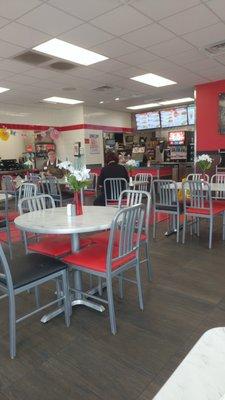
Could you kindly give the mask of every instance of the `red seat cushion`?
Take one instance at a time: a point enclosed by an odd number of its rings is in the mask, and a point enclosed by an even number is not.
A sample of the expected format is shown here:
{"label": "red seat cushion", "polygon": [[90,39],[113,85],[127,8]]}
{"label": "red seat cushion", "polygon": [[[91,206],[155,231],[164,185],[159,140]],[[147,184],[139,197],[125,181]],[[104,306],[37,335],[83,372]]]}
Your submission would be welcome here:
{"label": "red seat cushion", "polygon": [[[94,235],[89,235],[88,238],[91,239],[92,243],[98,244],[102,244],[104,245],[108,244],[109,236],[109,231],[107,230],[108,231],[103,231],[98,233],[92,234]],[[118,232],[115,236],[114,243],[114,244],[118,246],[119,245],[119,241],[120,237]],[[143,232],[141,235],[141,241],[145,241],[146,240],[146,236]],[[135,239],[137,234],[135,232],[134,235],[134,239]]]}
{"label": "red seat cushion", "polygon": [[[225,203],[222,204],[222,201],[220,204],[220,201],[216,200],[214,201],[212,201],[212,215],[214,215],[222,213],[224,210],[225,212]],[[210,210],[198,208],[192,207],[187,207],[187,213],[195,214],[210,215]],[[207,202],[205,202],[204,207],[209,207],[209,203]]]}
{"label": "red seat cushion", "polygon": [[[107,246],[98,244],[94,244],[88,247],[82,249],[78,252],[69,255],[63,258],[63,261],[71,265],[83,267],[87,269],[93,270],[101,272],[106,272],[106,266]],[[127,263],[135,258],[135,252],[133,252],[128,255],[123,257],[119,260],[113,262],[112,269],[114,270]],[[118,247],[115,246],[113,250],[112,257],[114,258],[118,256]]]}
{"label": "red seat cushion", "polygon": [[8,220],[9,222],[13,222],[15,218],[19,216],[20,214],[18,212],[14,211],[10,212],[8,214]]}
{"label": "red seat cushion", "polygon": [[[59,236],[54,235],[54,237],[49,237],[42,239],[38,242],[33,243],[29,243],[28,248],[29,251],[35,252],[50,256],[56,257],[60,257],[65,255],[66,254],[71,252],[71,241],[70,237],[64,238],[63,239]],[[81,238],[80,241],[80,248],[91,245],[91,240],[85,238]]]}

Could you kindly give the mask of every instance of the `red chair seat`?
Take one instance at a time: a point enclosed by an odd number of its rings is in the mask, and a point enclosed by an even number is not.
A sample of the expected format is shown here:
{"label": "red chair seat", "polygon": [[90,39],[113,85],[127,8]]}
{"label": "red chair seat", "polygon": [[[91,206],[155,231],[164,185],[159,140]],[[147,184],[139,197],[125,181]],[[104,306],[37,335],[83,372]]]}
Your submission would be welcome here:
{"label": "red chair seat", "polygon": [[[63,239],[59,236],[54,235],[54,237],[49,237],[42,239],[38,242],[33,243],[29,243],[28,248],[29,251],[40,253],[46,255],[55,257],[59,257],[63,256],[68,253],[71,253],[71,241],[69,237]],[[81,248],[87,246],[89,246],[92,242],[88,239],[84,238],[80,238],[80,246]]]}
{"label": "red chair seat", "polygon": [[94,191],[89,190],[91,191],[87,190],[84,190],[84,196],[90,197],[88,196],[92,197],[90,196],[96,196],[96,192],[93,190]]}
{"label": "red chair seat", "polygon": [[[212,215],[214,215],[222,213],[224,210],[225,212],[225,204],[220,204],[217,200],[212,202]],[[210,211],[206,209],[202,209],[193,207],[187,207],[187,213],[195,214],[210,215]],[[207,201],[204,206],[207,207],[209,207],[209,203]]]}
{"label": "red chair seat", "polygon": [[[92,243],[99,244],[107,245],[108,244],[109,236],[109,231],[101,231],[103,232],[96,233],[90,236],[90,235],[88,236],[90,240],[91,238]],[[118,247],[119,243],[119,234],[118,232],[115,236],[114,242]],[[146,239],[146,235],[143,233],[142,232],[140,240],[143,241],[147,240]],[[134,233],[134,240],[136,237],[136,233]]]}
{"label": "red chair seat", "polygon": [[[100,272],[106,272],[106,268],[107,246],[96,244],[94,244],[88,247],[82,249],[78,252],[69,255],[63,258],[63,261],[68,264],[81,267]],[[128,255],[123,257],[119,260],[115,261],[112,265],[112,269],[114,270],[118,268],[122,265],[129,262],[135,258],[135,252],[133,252]],[[118,256],[118,247],[115,246],[113,250],[112,256],[113,258]]]}
{"label": "red chair seat", "polygon": [[14,211],[10,212],[8,214],[8,220],[9,222],[13,222],[15,218],[19,216],[20,214],[18,212]]}

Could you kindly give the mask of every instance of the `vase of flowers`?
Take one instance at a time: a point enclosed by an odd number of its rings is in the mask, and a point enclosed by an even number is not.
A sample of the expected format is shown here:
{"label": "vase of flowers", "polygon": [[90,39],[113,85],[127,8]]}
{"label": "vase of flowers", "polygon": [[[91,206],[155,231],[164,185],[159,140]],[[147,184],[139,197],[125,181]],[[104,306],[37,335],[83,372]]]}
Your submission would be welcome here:
{"label": "vase of flowers", "polygon": [[213,160],[212,159],[209,155],[205,154],[204,154],[197,156],[196,163],[197,167],[201,170],[203,179],[205,182],[206,178],[206,171],[210,169],[212,165]]}
{"label": "vase of flowers", "polygon": [[75,169],[72,164],[71,162],[67,161],[57,164],[58,168],[65,170],[68,184],[70,188],[74,191],[74,203],[75,207],[76,215],[81,215],[83,214],[83,210],[81,196],[81,192],[83,188],[87,186],[90,176],[89,174],[90,170],[85,168],[85,166],[79,169]]}
{"label": "vase of flowers", "polygon": [[133,159],[129,159],[125,164],[125,165],[129,172],[130,178],[130,182],[128,183],[132,184],[132,173],[133,171],[136,167],[136,161]]}

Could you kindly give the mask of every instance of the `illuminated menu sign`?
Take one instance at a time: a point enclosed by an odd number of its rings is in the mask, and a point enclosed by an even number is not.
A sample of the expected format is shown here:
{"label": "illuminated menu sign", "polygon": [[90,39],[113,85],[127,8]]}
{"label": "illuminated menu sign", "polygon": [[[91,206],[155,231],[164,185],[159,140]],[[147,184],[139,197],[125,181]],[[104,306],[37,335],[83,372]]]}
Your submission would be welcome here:
{"label": "illuminated menu sign", "polygon": [[195,123],[195,117],[196,117],[195,113],[196,109],[195,111],[195,106],[193,105],[189,105],[187,109],[188,111],[188,124],[190,125],[194,125]]}
{"label": "illuminated menu sign", "polygon": [[135,114],[137,130],[141,130],[150,129],[160,128],[160,119],[159,112],[157,111],[152,111],[154,112],[149,112],[137,114]]}
{"label": "illuminated menu sign", "polygon": [[185,132],[181,131],[175,131],[173,132],[169,132],[169,135],[168,140],[170,145],[183,145],[185,142]]}
{"label": "illuminated menu sign", "polygon": [[161,124],[162,128],[174,127],[179,126],[187,125],[187,108],[185,107],[180,107],[178,108],[168,109],[160,111],[161,117]]}

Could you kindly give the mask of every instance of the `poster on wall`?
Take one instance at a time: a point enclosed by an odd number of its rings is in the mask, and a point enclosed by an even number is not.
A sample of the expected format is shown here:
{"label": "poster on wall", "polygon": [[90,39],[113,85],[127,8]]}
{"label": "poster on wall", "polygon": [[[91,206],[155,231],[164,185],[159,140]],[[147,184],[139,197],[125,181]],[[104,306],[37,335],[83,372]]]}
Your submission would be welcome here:
{"label": "poster on wall", "polygon": [[100,148],[99,139],[99,135],[95,134],[91,134],[90,133],[89,138],[90,154],[100,154]]}
{"label": "poster on wall", "polygon": [[221,134],[225,134],[225,93],[220,93],[219,96],[219,129],[218,129]]}

